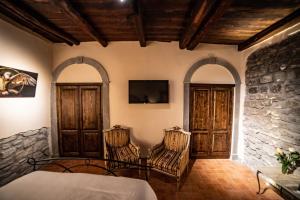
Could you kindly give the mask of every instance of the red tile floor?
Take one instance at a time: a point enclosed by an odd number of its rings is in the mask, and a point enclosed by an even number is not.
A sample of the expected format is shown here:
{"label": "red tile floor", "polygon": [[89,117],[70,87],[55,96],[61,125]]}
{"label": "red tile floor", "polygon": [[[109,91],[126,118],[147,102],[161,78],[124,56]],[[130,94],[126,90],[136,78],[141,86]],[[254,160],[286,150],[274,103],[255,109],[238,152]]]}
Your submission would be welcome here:
{"label": "red tile floor", "polygon": [[[181,183],[181,187],[178,192],[176,188],[176,179],[153,171],[150,174],[149,183],[154,190],[159,200],[236,200],[253,200],[257,199],[264,200],[282,200],[282,198],[273,191],[269,189],[262,195],[257,195],[256,192],[258,187],[255,173],[245,166],[237,162],[229,160],[219,159],[199,159],[190,162],[190,170],[188,174],[184,176]],[[83,172],[101,174],[98,168],[86,167],[81,167],[73,170],[76,172]],[[118,174],[123,176],[138,177],[137,170],[121,170]],[[83,161],[59,161],[68,167],[79,163]],[[43,169],[51,171],[61,171],[61,168],[53,166],[47,166]],[[100,161],[93,161],[93,163],[99,163],[103,165]]]}

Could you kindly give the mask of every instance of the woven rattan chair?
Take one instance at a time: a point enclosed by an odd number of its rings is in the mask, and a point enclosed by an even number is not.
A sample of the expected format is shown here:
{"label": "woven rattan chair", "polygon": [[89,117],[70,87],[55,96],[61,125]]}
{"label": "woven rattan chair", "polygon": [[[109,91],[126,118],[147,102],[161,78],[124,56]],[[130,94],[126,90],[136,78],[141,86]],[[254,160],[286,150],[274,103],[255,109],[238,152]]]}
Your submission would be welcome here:
{"label": "woven rattan chair", "polygon": [[[103,131],[105,144],[104,155],[105,159],[114,160],[132,163],[136,164],[140,164],[140,162],[139,158],[140,152],[139,147],[130,142],[130,132],[129,128],[123,127],[119,125],[115,125],[112,129],[105,130]],[[111,170],[118,168],[122,168],[129,167],[131,166],[127,166],[123,163],[118,162],[106,161],[105,163],[107,168]]]}
{"label": "woven rattan chair", "polygon": [[185,169],[188,170],[189,156],[189,151],[190,133],[184,131],[178,127],[174,127],[165,131],[165,135],[163,141],[149,150],[149,157],[147,160],[147,164],[151,166],[151,169],[165,174],[171,176],[176,177],[177,181],[177,189],[179,189],[181,175],[182,175]]}

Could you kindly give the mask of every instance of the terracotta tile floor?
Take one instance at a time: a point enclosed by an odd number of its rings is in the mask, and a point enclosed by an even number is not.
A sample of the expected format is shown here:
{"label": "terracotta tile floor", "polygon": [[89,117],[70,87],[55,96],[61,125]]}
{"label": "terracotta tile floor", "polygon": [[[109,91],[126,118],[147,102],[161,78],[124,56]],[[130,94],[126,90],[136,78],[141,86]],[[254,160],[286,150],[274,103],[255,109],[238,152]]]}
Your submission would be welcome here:
{"label": "terracotta tile floor", "polygon": [[[252,200],[256,199],[267,200],[283,200],[276,193],[271,190],[267,190],[267,192],[262,195],[256,195],[257,187],[257,182],[255,174],[250,169],[239,163],[231,160],[215,159],[201,159],[190,162],[190,170],[187,176],[185,175],[182,181],[180,191],[176,191],[176,179],[152,171],[150,175],[149,183],[156,193],[159,200],[236,200]],[[98,168],[86,167],[76,168],[75,172],[83,172],[99,174],[103,173]],[[120,175],[132,177],[138,177],[138,174],[136,170],[123,170],[117,173]],[[67,166],[71,166],[75,164],[82,163],[82,161],[59,161]],[[61,171],[60,168],[53,166],[47,166],[43,169],[51,171]],[[101,161],[94,161],[92,163],[103,164]]]}

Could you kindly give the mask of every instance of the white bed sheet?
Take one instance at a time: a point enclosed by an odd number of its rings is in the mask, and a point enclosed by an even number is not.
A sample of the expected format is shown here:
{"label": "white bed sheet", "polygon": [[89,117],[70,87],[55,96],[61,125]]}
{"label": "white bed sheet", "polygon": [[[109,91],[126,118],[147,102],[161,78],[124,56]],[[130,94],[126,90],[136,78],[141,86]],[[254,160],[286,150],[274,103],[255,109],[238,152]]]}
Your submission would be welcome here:
{"label": "white bed sheet", "polygon": [[144,180],[122,177],[117,177],[100,175],[79,173],[62,173],[56,172],[36,171],[19,178],[0,188],[0,199],[3,200],[158,200],[151,186]]}

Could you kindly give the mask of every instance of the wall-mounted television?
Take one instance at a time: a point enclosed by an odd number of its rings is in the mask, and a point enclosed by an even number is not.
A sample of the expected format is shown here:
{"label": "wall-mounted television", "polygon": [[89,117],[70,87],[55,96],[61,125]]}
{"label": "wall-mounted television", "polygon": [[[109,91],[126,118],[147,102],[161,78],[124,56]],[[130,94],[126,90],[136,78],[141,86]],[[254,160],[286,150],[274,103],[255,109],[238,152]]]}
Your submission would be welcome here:
{"label": "wall-mounted television", "polygon": [[169,81],[167,80],[129,80],[129,104],[148,103],[152,104],[157,103],[168,103],[169,101]]}

